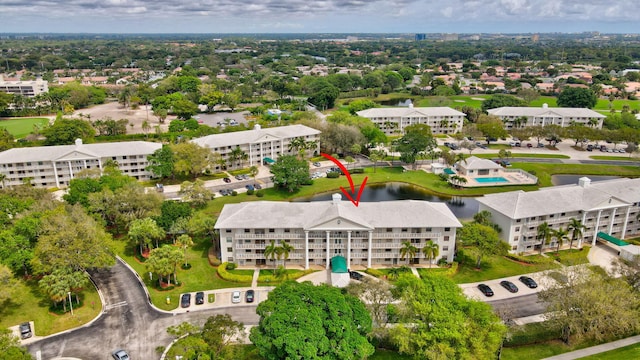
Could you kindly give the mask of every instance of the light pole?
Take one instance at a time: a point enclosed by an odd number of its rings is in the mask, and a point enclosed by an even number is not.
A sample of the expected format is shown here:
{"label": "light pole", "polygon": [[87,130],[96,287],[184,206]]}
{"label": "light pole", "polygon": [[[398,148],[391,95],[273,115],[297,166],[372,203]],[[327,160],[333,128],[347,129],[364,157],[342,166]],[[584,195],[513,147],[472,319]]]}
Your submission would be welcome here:
{"label": "light pole", "polygon": [[71,293],[69,292],[68,291],[69,303],[70,301],[71,316],[73,316],[73,309],[71,297]]}

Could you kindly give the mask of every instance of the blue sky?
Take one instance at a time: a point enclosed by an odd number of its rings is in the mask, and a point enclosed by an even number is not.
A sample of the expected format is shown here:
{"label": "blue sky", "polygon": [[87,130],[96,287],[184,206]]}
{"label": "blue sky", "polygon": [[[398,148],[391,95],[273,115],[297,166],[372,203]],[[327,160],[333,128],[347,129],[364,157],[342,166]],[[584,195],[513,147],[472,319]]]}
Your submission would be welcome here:
{"label": "blue sky", "polygon": [[21,32],[156,33],[440,33],[468,33],[487,32],[491,33],[568,32],[594,31],[620,33],[639,33],[638,21],[640,14],[640,0],[452,0],[443,1],[427,0],[180,0],[0,0],[0,32]]}

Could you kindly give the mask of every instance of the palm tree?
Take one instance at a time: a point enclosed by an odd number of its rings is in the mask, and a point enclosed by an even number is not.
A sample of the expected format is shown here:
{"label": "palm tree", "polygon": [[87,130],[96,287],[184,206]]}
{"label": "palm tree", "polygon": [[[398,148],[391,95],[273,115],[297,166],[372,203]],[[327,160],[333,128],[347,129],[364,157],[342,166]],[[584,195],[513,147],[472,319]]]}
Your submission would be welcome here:
{"label": "palm tree", "polygon": [[242,161],[244,161],[248,159],[248,155],[238,146],[237,146],[230,152],[229,157],[229,161],[231,162],[238,161],[238,162],[237,166],[240,167]]}
{"label": "palm tree", "polygon": [[438,244],[434,243],[433,240],[428,240],[426,244],[423,248],[422,250],[425,256],[425,258],[429,260],[430,268],[432,265],[432,260],[439,256],[439,248]]}
{"label": "palm tree", "polygon": [[270,259],[274,262],[274,272],[276,267],[275,264],[275,260],[278,250],[276,249],[280,248],[275,244],[275,240],[271,240],[269,245],[265,247],[264,254],[265,258]]}
{"label": "palm tree", "polygon": [[282,256],[284,260],[283,264],[285,269],[286,269],[286,260],[288,260],[289,256],[292,251],[294,251],[294,247],[287,242],[285,241],[283,241],[280,247],[281,248]]}
{"label": "palm tree", "polygon": [[145,135],[146,138],[148,134],[148,133],[151,129],[151,127],[148,121],[146,119],[141,125],[141,127]]}
{"label": "palm tree", "polygon": [[397,280],[401,273],[403,272],[401,268],[397,267],[392,267],[394,268],[389,269],[387,275],[388,279],[394,281],[392,280]]}
{"label": "palm tree", "polygon": [[551,239],[552,232],[553,230],[546,221],[542,223],[537,227],[537,237],[540,241],[541,239],[540,248],[540,254],[542,254],[543,247],[544,245],[549,243]]}
{"label": "palm tree", "polygon": [[183,249],[184,254],[184,258],[185,264],[184,262],[185,269],[188,264],[187,257],[187,249],[192,246],[193,246],[194,242],[190,236],[186,234],[181,234],[176,240],[176,245]]}
{"label": "palm tree", "polygon": [[411,259],[415,258],[416,255],[418,250],[410,241],[403,241],[402,243],[402,247],[400,250],[401,260],[407,259],[407,264],[409,264]]}
{"label": "palm tree", "polygon": [[370,152],[369,159],[373,162],[374,166],[374,173],[376,172],[376,168],[377,162],[383,159],[386,155],[384,151],[382,150],[374,150]]}
{"label": "palm tree", "polygon": [[2,185],[2,189],[5,189],[5,185],[6,175],[1,173],[0,174],[0,184]]}
{"label": "palm tree", "polygon": [[249,168],[249,172],[252,177],[253,177],[254,181],[256,180],[256,176],[258,175],[259,171],[258,167],[254,165]]}
{"label": "palm tree", "polygon": [[[306,142],[303,137],[298,137],[291,139],[288,145],[288,151],[291,152],[293,151],[298,153],[301,149],[302,151],[306,150],[307,145]],[[298,154],[299,157],[302,158],[301,154],[299,153]]]}
{"label": "palm tree", "polygon": [[556,239],[557,243],[557,248],[556,253],[558,253],[560,248],[564,242],[564,241],[568,240],[568,231],[561,227],[557,230],[553,231],[553,237]]}
{"label": "palm tree", "polygon": [[571,233],[570,246],[570,250],[572,247],[572,245],[574,241],[578,239],[583,237],[583,230],[587,227],[580,222],[582,221],[575,218],[571,218],[569,223],[568,225],[568,229]]}

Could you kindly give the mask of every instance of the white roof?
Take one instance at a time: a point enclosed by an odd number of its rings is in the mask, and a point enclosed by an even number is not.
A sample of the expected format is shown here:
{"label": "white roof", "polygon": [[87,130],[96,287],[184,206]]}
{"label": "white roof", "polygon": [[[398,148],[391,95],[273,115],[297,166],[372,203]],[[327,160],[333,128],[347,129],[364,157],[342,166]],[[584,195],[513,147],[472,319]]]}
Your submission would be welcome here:
{"label": "white roof", "polygon": [[430,227],[461,227],[462,225],[451,211],[445,204],[414,200],[402,200],[404,201],[360,202],[357,208],[349,201],[285,202],[263,201],[225,205],[216,223],[216,229],[249,228],[287,228],[320,229],[327,223],[341,224],[340,228],[347,230],[371,230],[375,228]]}
{"label": "white roof", "polygon": [[592,182],[586,186],[573,185],[550,187],[531,192],[517,191],[486,195],[478,199],[480,203],[510,218],[515,219],[576,211],[587,211],[629,205],[640,201],[640,178],[636,179],[621,178],[611,180]]}
{"label": "white roof", "polygon": [[148,142],[142,141],[133,141],[131,142],[118,142],[106,143],[84,144],[79,142],[73,145],[47,146],[40,147],[18,148],[13,148],[0,153],[0,164],[10,164],[26,162],[43,161],[52,161],[70,159],[91,159],[118,156],[147,155],[151,154],[162,147],[161,143]]}
{"label": "white roof", "polygon": [[320,134],[320,131],[303,125],[292,125],[286,126],[262,129],[258,129],[210,135],[192,140],[191,141],[203,147],[213,148],[217,148],[273,140],[287,139]]}
{"label": "white roof", "polygon": [[395,107],[391,108],[371,108],[357,112],[358,116],[369,118],[388,117],[419,117],[442,116],[465,116],[465,114],[449,107],[420,107],[416,108],[412,107]]}
{"label": "white roof", "polygon": [[486,159],[479,158],[475,156],[471,156],[464,161],[459,161],[458,166],[468,170],[494,169],[501,169],[502,167],[498,164],[493,161]]}
{"label": "white roof", "polygon": [[520,116],[533,117],[531,116],[539,117],[543,116],[550,117],[570,117],[593,118],[605,118],[606,116],[587,108],[563,108],[527,107],[502,107],[486,110],[490,115],[503,116]]}

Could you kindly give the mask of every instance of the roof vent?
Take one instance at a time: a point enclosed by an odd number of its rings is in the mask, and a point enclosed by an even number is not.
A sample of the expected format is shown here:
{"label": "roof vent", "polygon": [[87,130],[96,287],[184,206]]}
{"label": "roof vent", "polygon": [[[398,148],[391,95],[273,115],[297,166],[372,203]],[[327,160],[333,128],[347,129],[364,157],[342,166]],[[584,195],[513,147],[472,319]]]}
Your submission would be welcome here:
{"label": "roof vent", "polygon": [[408,108],[413,109],[414,107],[413,103],[412,103],[410,99],[408,102]]}
{"label": "roof vent", "polygon": [[259,130],[261,129],[261,125],[257,124],[254,125],[254,130]]}
{"label": "roof vent", "polygon": [[339,204],[341,202],[342,198],[341,194],[337,193],[336,193],[332,195],[332,200],[333,204]]}
{"label": "roof vent", "polygon": [[591,180],[590,178],[586,177],[580,177],[578,181],[578,185],[583,188],[586,188],[590,186]]}
{"label": "roof vent", "polygon": [[548,108],[548,104],[547,103],[543,103],[542,106],[543,109],[547,109]]}
{"label": "roof vent", "polygon": [[79,138],[75,140],[75,145],[77,146],[81,146],[83,143],[82,139]]}

